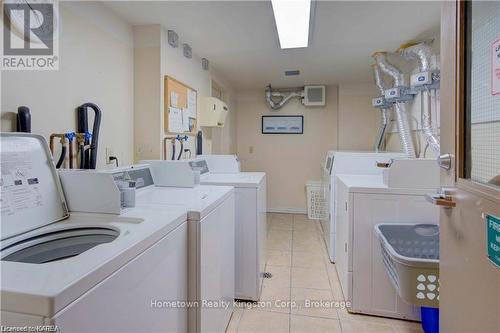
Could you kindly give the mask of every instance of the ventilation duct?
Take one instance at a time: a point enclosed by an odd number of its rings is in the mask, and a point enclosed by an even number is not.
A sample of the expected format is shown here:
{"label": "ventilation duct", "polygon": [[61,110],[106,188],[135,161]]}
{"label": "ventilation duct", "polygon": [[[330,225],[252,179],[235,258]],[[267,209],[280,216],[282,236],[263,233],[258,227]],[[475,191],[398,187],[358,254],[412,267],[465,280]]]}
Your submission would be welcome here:
{"label": "ventilation duct", "polygon": [[[385,107],[380,108],[381,114],[380,124],[375,144],[375,148],[376,152],[385,150],[385,137],[388,125],[389,125],[391,116],[390,107]],[[383,96],[385,92],[388,88],[382,78],[377,64],[373,64],[372,67],[373,68],[374,80],[377,87],[381,96]]]}
{"label": "ventilation duct", "polygon": [[[440,143],[438,138],[434,131],[435,127],[432,120],[432,111],[438,112],[437,89],[435,88],[425,88],[425,89],[420,90],[421,106],[422,104],[421,120],[422,132],[429,146],[436,156],[436,157],[440,155]],[[402,45],[399,50],[402,56],[412,59],[417,59],[419,63],[419,74],[422,79],[427,78],[432,84],[432,75],[433,75],[431,66],[432,56],[432,49],[428,42],[420,42],[418,43],[414,43]]]}
{"label": "ventilation duct", "polygon": [[278,110],[284,106],[290,99],[294,98],[298,98],[302,99],[304,96],[304,88],[296,88],[298,89],[283,91],[285,90],[273,90],[270,84],[266,87],[265,94],[266,100],[272,110]]}
{"label": "ventilation duct", "polygon": [[[401,145],[406,154],[410,158],[416,158],[415,150],[411,135],[410,125],[405,105],[403,101],[397,101],[394,105],[396,115],[397,125],[399,132]],[[404,77],[402,72],[387,61],[386,54],[385,52],[377,52],[372,55],[381,71],[391,77],[394,81],[394,88],[399,88],[404,86]]]}

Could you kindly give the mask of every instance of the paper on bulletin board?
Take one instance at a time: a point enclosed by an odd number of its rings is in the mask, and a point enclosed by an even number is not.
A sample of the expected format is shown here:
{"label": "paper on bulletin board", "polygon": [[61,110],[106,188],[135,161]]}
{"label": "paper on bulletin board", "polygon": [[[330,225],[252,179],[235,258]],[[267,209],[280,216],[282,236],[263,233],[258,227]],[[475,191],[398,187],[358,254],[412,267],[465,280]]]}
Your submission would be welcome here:
{"label": "paper on bulletin board", "polygon": [[170,96],[170,106],[176,108],[178,107],[178,100],[179,96],[177,92],[173,91],[171,91]]}
{"label": "paper on bulletin board", "polygon": [[197,106],[196,93],[194,90],[190,89],[188,89],[187,98],[187,109],[189,113],[189,117],[194,118],[198,117],[197,116],[196,112]]}
{"label": "paper on bulletin board", "polygon": [[190,113],[188,109],[187,108],[182,110],[182,120],[183,132],[188,132],[190,131],[189,124]]}
{"label": "paper on bulletin board", "polygon": [[492,57],[491,80],[492,88],[491,86],[492,95],[500,95],[500,38],[498,38],[492,45]]}
{"label": "paper on bulletin board", "polygon": [[182,110],[174,107],[170,107],[169,109],[168,118],[169,131],[171,132],[178,133],[183,132],[183,114]]}

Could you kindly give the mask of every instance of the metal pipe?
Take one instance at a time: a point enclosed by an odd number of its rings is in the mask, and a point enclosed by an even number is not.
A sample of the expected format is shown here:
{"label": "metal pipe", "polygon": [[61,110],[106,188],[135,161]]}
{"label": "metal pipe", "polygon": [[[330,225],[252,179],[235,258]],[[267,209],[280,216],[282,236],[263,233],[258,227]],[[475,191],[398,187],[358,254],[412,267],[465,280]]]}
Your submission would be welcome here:
{"label": "metal pipe", "polygon": [[[379,110],[381,114],[379,128],[375,143],[375,148],[376,152],[385,150],[385,137],[388,125],[390,122],[391,115],[389,110],[391,109],[383,108]],[[388,88],[386,84],[383,80],[379,69],[377,63],[372,65],[373,70],[374,78],[375,83],[381,95],[384,95],[384,91]]]}
{"label": "metal pipe", "polygon": [[[268,103],[272,110],[277,110],[283,107],[290,99],[295,98],[302,98],[303,96],[303,87],[301,92],[293,91],[291,91],[287,94],[277,91],[273,91],[271,85],[268,85],[266,88],[265,95],[267,103]],[[275,102],[272,97],[276,97],[280,98],[280,102]]]}
{"label": "metal pipe", "polygon": [[[400,142],[403,149],[409,158],[415,158],[416,156],[414,144],[411,135],[411,131],[407,113],[405,104],[402,102],[396,102],[394,106],[395,109],[397,125],[400,137]],[[394,82],[394,87],[399,87],[404,86],[404,77],[402,72],[387,61],[386,52],[377,52],[372,55],[381,71],[390,76]]]}
{"label": "metal pipe", "polygon": [[432,57],[432,50],[431,46],[429,42],[423,41],[424,42],[410,43],[404,44],[400,46],[398,50],[401,54],[403,56],[410,59],[417,58],[419,63],[419,70],[422,72],[432,71],[431,65]]}
{"label": "metal pipe", "polygon": [[[436,106],[436,89],[429,90],[424,90],[420,92],[421,96],[421,124],[423,136],[436,157],[440,155],[440,142],[434,132],[434,126],[431,113]],[[430,72],[432,69],[432,49],[430,43],[426,42],[420,42],[416,43],[411,43],[400,46],[398,50],[404,57],[418,59],[420,72]]]}

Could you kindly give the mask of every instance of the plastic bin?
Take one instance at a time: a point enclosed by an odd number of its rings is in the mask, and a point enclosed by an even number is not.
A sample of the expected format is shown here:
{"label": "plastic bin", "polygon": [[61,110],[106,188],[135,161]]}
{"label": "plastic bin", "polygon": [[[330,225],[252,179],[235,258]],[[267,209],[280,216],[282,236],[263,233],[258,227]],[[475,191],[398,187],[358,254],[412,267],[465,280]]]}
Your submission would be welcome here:
{"label": "plastic bin", "polygon": [[384,266],[393,284],[401,298],[410,304],[417,306],[439,308],[439,226],[435,224],[376,224],[375,229],[380,241]]}
{"label": "plastic bin", "polygon": [[319,181],[309,181],[306,183],[307,201],[308,219],[322,220],[327,218],[328,210],[328,206],[326,200],[326,186]]}

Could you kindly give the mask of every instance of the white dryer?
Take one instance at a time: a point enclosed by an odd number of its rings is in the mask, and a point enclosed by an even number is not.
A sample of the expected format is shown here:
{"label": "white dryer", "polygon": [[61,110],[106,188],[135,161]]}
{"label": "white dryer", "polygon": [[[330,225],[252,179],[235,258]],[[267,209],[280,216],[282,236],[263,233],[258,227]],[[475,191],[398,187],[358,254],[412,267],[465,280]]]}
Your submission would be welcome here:
{"label": "white dryer", "polygon": [[365,174],[382,175],[382,169],[377,167],[377,162],[387,162],[393,158],[403,158],[406,156],[402,153],[394,152],[386,152],[350,151],[328,151],[323,166],[323,173],[322,177],[325,185],[329,214],[327,214],[327,219],[321,221],[324,240],[327,246],[330,261],[336,263],[336,225],[335,216],[336,198],[335,177],[340,174]]}
{"label": "white dryer", "polygon": [[[86,214],[69,214],[65,198],[47,144],[43,137],[25,134],[1,134],[1,192],[1,280],[0,287],[1,299],[1,326],[22,326],[55,325],[58,330],[68,332],[87,332],[91,331],[110,332],[156,332],[160,331],[181,332],[187,330],[187,311],[181,308],[155,309],[152,304],[157,300],[187,300],[187,234],[186,211],[181,209],[137,208],[120,215]],[[113,182],[114,187],[111,192],[119,203],[119,192]]]}
{"label": "white dryer", "polygon": [[267,211],[266,190],[266,174],[262,172],[240,172],[240,163],[235,155],[207,155],[200,158],[201,164],[205,162],[204,157],[208,160],[208,169],[203,167],[199,168],[201,174],[200,179],[201,184],[224,186],[234,186],[235,190],[236,206],[236,272],[235,292],[236,298],[246,300],[259,301],[265,271],[266,253]]}
{"label": "white dryer", "polygon": [[229,322],[233,310],[234,294],[235,231],[234,230],[235,207],[234,189],[229,186],[213,186],[197,185],[189,187],[194,181],[188,177],[196,177],[187,162],[177,162],[177,175],[169,175],[177,179],[176,183],[180,186],[179,179],[186,179],[185,187],[157,186],[153,179],[163,179],[160,171],[152,175],[149,166],[141,165],[117,169],[112,171],[115,178],[120,179],[124,177],[136,180],[138,187],[136,198],[136,207],[146,207],[159,205],[167,209],[186,209],[188,213],[189,247],[188,293],[190,302],[188,332],[224,332]]}
{"label": "white dryer", "polygon": [[[336,250],[337,254],[336,266],[345,299],[351,302],[352,306],[349,311],[359,313],[398,318],[416,320],[420,319],[420,309],[406,303],[398,296],[385,271],[379,241],[374,231],[374,226],[379,223],[439,223],[439,209],[425,200],[424,195],[430,192],[435,192],[435,187],[427,188],[393,188],[384,183],[383,175],[338,175],[336,180],[337,196],[336,224],[337,232]],[[439,175],[436,164],[435,174]]]}
{"label": "white dryer", "polygon": [[266,174],[262,172],[239,172],[239,163],[235,155],[208,155],[212,166],[221,173],[210,173],[207,161],[203,158],[181,161],[143,161],[150,164],[157,184],[166,184],[179,183],[179,179],[186,178],[182,166],[186,163],[190,165],[190,170],[196,172],[199,177],[198,181],[203,185],[232,186],[235,190],[235,298],[245,300],[257,301],[260,297],[265,267],[267,219],[266,190]]}

